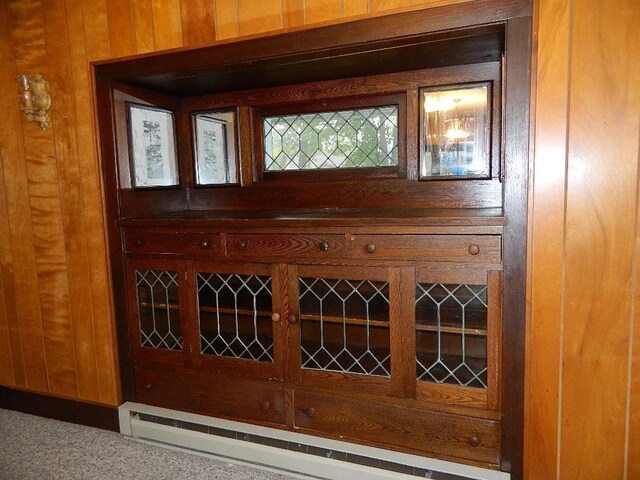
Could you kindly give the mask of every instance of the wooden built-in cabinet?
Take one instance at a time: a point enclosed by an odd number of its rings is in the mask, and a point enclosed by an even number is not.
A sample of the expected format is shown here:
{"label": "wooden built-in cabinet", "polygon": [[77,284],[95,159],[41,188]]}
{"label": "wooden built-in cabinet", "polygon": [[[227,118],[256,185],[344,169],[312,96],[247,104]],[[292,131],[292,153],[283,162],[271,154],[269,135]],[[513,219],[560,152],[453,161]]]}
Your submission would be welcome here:
{"label": "wooden built-in cabinet", "polygon": [[122,60],[95,65],[106,196],[124,397],[138,402],[363,443],[507,471],[516,479],[521,473],[525,239],[527,106],[530,3],[512,0],[488,0],[189,50]]}

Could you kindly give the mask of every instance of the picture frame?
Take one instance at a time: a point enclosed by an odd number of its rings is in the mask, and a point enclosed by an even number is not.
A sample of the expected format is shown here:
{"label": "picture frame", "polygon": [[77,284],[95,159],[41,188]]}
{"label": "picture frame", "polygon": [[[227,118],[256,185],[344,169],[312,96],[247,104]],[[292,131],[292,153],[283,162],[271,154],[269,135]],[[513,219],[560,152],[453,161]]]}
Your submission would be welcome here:
{"label": "picture frame", "polygon": [[128,103],[127,107],[129,155],[132,187],[136,189],[172,187],[179,185],[179,180],[173,112],[160,108],[142,104]]}
{"label": "picture frame", "polygon": [[200,112],[192,114],[192,121],[194,132],[194,140],[196,184],[200,186],[235,185],[239,183],[238,167],[236,157],[235,110],[219,111]]}

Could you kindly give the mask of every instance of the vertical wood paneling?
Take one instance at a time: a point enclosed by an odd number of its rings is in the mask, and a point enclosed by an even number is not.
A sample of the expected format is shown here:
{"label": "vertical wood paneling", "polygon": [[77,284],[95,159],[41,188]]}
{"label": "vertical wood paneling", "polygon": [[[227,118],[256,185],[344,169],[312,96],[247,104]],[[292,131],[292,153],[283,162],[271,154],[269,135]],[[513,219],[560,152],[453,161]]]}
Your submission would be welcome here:
{"label": "vertical wood paneling", "polygon": [[295,27],[304,25],[304,0],[281,0],[282,18],[284,28]]}
{"label": "vertical wood paneling", "polygon": [[[23,121],[22,125],[34,242],[44,348],[50,392],[74,397],[78,394],[73,335],[69,314],[69,291],[63,226],[61,220],[61,204],[55,153],[51,133],[41,131],[35,126]],[[43,72],[46,77],[46,50],[42,6],[37,0],[25,0],[11,4],[12,33],[14,41],[14,54],[17,68],[28,73]]]}
{"label": "vertical wood paneling", "polygon": [[369,0],[343,0],[343,13],[345,17],[367,14],[369,10]]}
{"label": "vertical wood paneling", "polygon": [[310,24],[339,19],[343,17],[342,4],[342,0],[305,0],[305,23]]}
{"label": "vertical wood paneling", "polygon": [[[79,7],[82,12],[83,28],[87,50],[90,54],[89,61],[102,60],[111,57],[110,35],[110,30],[107,24],[108,20],[107,16],[96,14],[96,9],[105,8],[104,4],[99,2],[103,0],[75,0],[73,4],[68,4],[68,8],[74,11]],[[122,36],[125,38],[129,36],[125,31]],[[125,11],[124,15],[126,18],[127,14]],[[124,28],[126,24],[121,25]]]}
{"label": "vertical wood paneling", "polygon": [[371,0],[370,2],[371,8],[371,12],[378,12],[386,10],[398,9],[406,6],[410,4],[410,0]]}
{"label": "vertical wood paneling", "polygon": [[237,37],[239,35],[238,12],[238,0],[215,0],[216,37],[218,40]]}
{"label": "vertical wood paneling", "polygon": [[[638,198],[636,208],[635,242],[634,275],[634,298],[631,337],[632,353],[630,365],[630,385],[629,426],[627,430],[627,439],[626,480],[632,480],[640,477],[640,433],[640,198]],[[638,161],[640,165],[640,139],[639,137],[638,154]],[[638,180],[638,192],[640,192],[640,174]]]}
{"label": "vertical wood paneling", "polygon": [[252,0],[238,0],[238,7],[239,31],[240,35],[247,35],[276,30],[282,28],[282,23],[281,0],[261,0],[259,3]]}
{"label": "vertical wood paneling", "polygon": [[[112,57],[118,57],[131,55],[136,52],[136,42],[133,27],[133,16],[131,0],[109,0],[106,4],[107,24],[108,22],[110,52]],[[67,8],[76,8],[77,2],[73,4],[67,4]],[[69,29],[71,35],[73,30]]]}
{"label": "vertical wood paneling", "polygon": [[181,9],[180,0],[152,0],[152,12],[155,47],[156,50],[175,48],[182,46],[182,32]]}
{"label": "vertical wood paneling", "polygon": [[214,0],[183,0],[181,3],[182,27],[183,41],[184,46],[200,46],[210,44],[215,41],[215,17]]}
{"label": "vertical wood paneling", "polygon": [[[569,0],[539,1],[537,15],[538,29],[537,72],[535,149],[536,161],[532,185],[530,224],[530,254],[529,277],[531,304],[531,319],[528,326],[528,341],[527,350],[525,408],[528,413],[525,420],[525,471],[528,478],[554,479],[557,475],[559,400],[560,358],[562,335],[563,267],[564,249],[566,154],[569,78]],[[544,355],[535,354],[544,351]]]}
{"label": "vertical wood paneling", "polygon": [[567,479],[623,478],[628,380],[629,339],[632,295],[632,257],[634,245],[637,177],[638,113],[638,87],[640,80],[632,71],[632,59],[638,43],[637,2],[630,0],[614,2],[584,0],[573,3],[570,108],[568,151],[569,166],[567,182],[565,301],[564,317],[560,478]]}
{"label": "vertical wood paneling", "polygon": [[145,53],[155,50],[155,38],[153,22],[152,5],[152,0],[132,0],[132,9],[136,47],[136,53]]}
{"label": "vertical wood paneling", "polygon": [[[115,355],[115,335],[112,323],[112,313],[106,253],[105,230],[97,154],[94,111],[92,107],[91,86],[87,51],[93,47],[93,43],[85,44],[86,34],[83,13],[75,0],[66,0],[66,8],[71,75],[70,83],[74,86],[73,91],[75,114],[75,127],[83,211],[82,217],[86,231],[92,233],[85,236],[86,249],[89,260],[87,266],[88,282],[85,286],[89,291],[93,317],[93,332],[95,339],[95,359],[91,360],[96,364],[99,391],[93,392],[93,400],[115,405],[119,400],[119,393]],[[91,42],[101,41],[106,43],[106,39],[91,37]],[[131,32],[133,26],[129,25]]]}

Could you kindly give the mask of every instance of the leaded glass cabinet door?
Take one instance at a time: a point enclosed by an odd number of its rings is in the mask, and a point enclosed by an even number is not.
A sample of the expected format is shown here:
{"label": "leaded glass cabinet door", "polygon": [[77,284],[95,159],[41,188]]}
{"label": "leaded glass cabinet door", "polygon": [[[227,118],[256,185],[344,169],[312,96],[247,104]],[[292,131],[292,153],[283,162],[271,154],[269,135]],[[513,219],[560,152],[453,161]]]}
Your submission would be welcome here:
{"label": "leaded glass cabinet door", "polygon": [[501,272],[481,270],[449,270],[445,271],[416,269],[414,285],[414,331],[411,339],[415,341],[414,374],[418,399],[432,400],[494,410],[499,410],[498,380],[499,376],[501,310]]}
{"label": "leaded glass cabinet door", "polygon": [[282,331],[284,320],[280,312],[283,278],[286,274],[286,267],[280,265],[209,263],[197,262],[190,267],[190,277],[194,280],[195,306],[195,319],[197,323],[197,361],[202,368],[224,373],[266,378],[282,378]]}
{"label": "leaded glass cabinet door", "polygon": [[290,328],[290,352],[300,351],[298,355],[292,355],[291,364],[292,380],[308,385],[352,389],[356,383],[361,391],[382,394],[400,394],[400,384],[399,365],[394,348],[400,337],[398,312],[397,279],[393,269],[382,268],[298,266],[292,269],[290,276],[291,310],[297,312],[295,321]]}
{"label": "leaded glass cabinet door", "polygon": [[136,364],[156,363],[180,365],[186,362],[187,342],[188,337],[185,324],[188,314],[187,299],[188,295],[186,283],[184,262],[158,259],[129,259],[127,262],[128,302],[131,338]]}

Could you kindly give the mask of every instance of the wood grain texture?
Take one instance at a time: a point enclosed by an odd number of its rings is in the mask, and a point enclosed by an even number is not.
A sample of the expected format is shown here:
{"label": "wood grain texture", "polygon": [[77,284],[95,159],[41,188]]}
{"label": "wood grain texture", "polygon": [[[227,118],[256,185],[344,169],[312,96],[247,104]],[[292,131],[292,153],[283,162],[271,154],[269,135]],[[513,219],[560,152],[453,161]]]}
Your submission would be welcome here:
{"label": "wood grain texture", "polygon": [[216,39],[218,40],[236,37],[239,35],[238,6],[238,0],[215,0],[215,13]]}
{"label": "wood grain texture", "polygon": [[403,7],[407,6],[411,4],[411,0],[370,0],[370,12],[378,12],[388,10],[399,9]]}
{"label": "wood grain texture", "polygon": [[[566,240],[562,394],[562,423],[560,454],[560,479],[624,478],[624,468],[628,383],[629,339],[632,299],[632,260],[635,241],[636,198],[638,166],[637,149],[640,128],[638,114],[640,107],[638,63],[633,61],[638,40],[638,4],[632,0],[617,2],[586,1],[573,3],[572,22],[570,113],[568,157]],[[607,158],[607,167],[603,169],[602,158]]]}
{"label": "wood grain texture", "polygon": [[181,5],[180,0],[152,0],[152,14],[155,45],[155,50],[161,50],[180,47],[183,41],[182,36],[182,26]]}
{"label": "wood grain texture", "polygon": [[344,17],[348,17],[366,14],[369,10],[369,0],[343,0],[343,13]]}
{"label": "wood grain texture", "polygon": [[[131,0],[110,0],[106,2],[106,10],[109,34],[109,44],[112,57],[116,57],[132,55],[136,52],[136,43],[133,25],[133,13],[131,4]],[[70,32],[75,31],[70,28]]]}
{"label": "wood grain texture", "polygon": [[342,7],[342,0],[305,0],[305,24],[310,24],[329,21],[341,18],[343,16]]}
{"label": "wood grain texture", "polygon": [[199,46],[211,44],[215,41],[215,0],[182,0],[181,5],[182,28],[183,46]]}
{"label": "wood grain texture", "polygon": [[525,434],[525,478],[555,478],[557,474],[559,430],[561,357],[563,298],[563,269],[564,249],[566,154],[569,76],[569,0],[551,0],[538,2],[537,18],[538,46],[535,62],[537,70],[535,141],[536,160],[532,183],[530,226],[529,286],[530,316],[526,361]]}
{"label": "wood grain texture", "polygon": [[251,0],[238,0],[238,8],[239,30],[240,35],[244,35],[260,33],[276,30],[282,28],[281,0],[261,0],[259,3]]}
{"label": "wood grain texture", "polygon": [[[629,425],[627,431],[627,441],[626,480],[640,478],[640,444],[637,440],[640,436],[640,236],[637,231],[640,224],[640,195],[637,199],[635,244],[634,273],[634,298],[631,337],[632,353],[630,364],[630,402],[628,407],[629,417]],[[638,152],[638,158],[640,162],[640,141],[639,139]],[[638,190],[640,193],[640,178],[639,180]]]}
{"label": "wood grain texture", "polygon": [[282,28],[296,27],[304,25],[305,18],[304,17],[304,0],[282,0]]}
{"label": "wood grain texture", "polygon": [[133,19],[136,47],[136,53],[143,53],[150,52],[155,50],[155,37],[153,20],[152,16],[153,12],[152,0],[132,0],[132,6]]}

